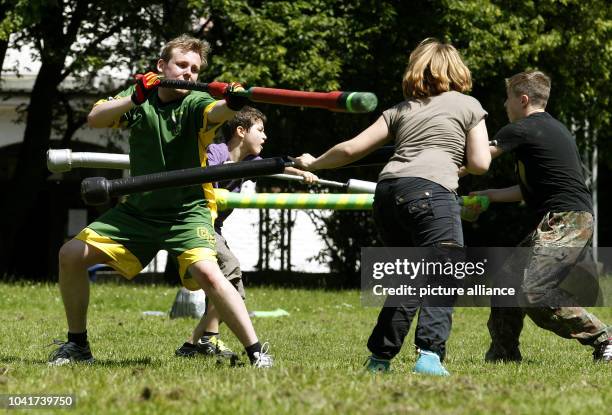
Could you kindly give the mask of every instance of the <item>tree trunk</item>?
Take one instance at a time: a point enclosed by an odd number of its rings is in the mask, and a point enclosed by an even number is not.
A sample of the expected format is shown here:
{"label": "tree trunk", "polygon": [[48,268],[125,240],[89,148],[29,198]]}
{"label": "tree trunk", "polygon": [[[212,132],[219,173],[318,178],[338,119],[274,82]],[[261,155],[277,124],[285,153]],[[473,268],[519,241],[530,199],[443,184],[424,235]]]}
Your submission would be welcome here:
{"label": "tree trunk", "polygon": [[[10,35],[7,35],[6,39],[0,39],[0,81],[2,78],[1,71],[8,47],[9,39]],[[0,21],[3,21],[7,17],[7,13],[15,7],[10,7],[10,6],[3,1],[0,5]]]}
{"label": "tree trunk", "polygon": [[0,207],[0,277],[4,274],[39,278],[48,276],[50,264],[47,250],[58,237],[49,227],[47,219],[49,212],[49,199],[53,197],[46,188],[46,180],[49,174],[46,167],[46,152],[49,147],[52,128],[53,108],[58,103],[58,86],[63,79],[65,62],[70,47],[76,39],[79,27],[86,16],[89,8],[89,2],[83,1],[78,2],[69,20],[65,20],[64,2],[44,2],[39,14],[45,18],[30,28],[32,35],[44,41],[37,43],[41,59],[41,67],[37,75],[30,97],[30,102],[27,110],[26,125],[15,172],[7,187],[4,202]]}
{"label": "tree trunk", "polygon": [[[46,258],[46,254],[40,251],[45,249],[45,239],[39,234],[34,233],[25,238],[19,237],[28,222],[36,222],[46,212],[47,206],[36,206],[37,200],[42,191],[49,173],[46,168],[46,152],[49,147],[53,104],[57,98],[57,88],[63,68],[63,60],[54,59],[55,63],[43,63],[34,85],[28,110],[25,132],[15,173],[5,192],[4,203],[0,205],[0,220],[2,232],[0,238],[0,274],[22,275],[21,268],[24,250],[29,252],[31,261],[38,264],[37,274],[41,275],[47,272],[47,262],[39,258]],[[16,241],[28,241],[26,246]]]}
{"label": "tree trunk", "polygon": [[[5,40],[0,39],[0,69],[3,67],[3,63],[5,59],[7,50],[8,48],[8,40],[9,39]],[[0,79],[1,81],[2,79],[2,75],[0,70]]]}

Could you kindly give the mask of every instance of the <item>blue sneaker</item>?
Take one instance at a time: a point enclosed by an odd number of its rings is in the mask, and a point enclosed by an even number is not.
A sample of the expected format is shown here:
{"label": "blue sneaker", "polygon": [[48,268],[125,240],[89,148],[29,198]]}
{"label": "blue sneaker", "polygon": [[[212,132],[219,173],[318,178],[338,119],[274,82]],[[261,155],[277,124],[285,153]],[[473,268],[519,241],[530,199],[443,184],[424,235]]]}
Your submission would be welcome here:
{"label": "blue sneaker", "polygon": [[448,376],[451,374],[442,366],[439,355],[435,353],[430,351],[420,349],[418,350],[419,356],[413,369],[413,373],[422,374],[432,375],[437,376]]}
{"label": "blue sneaker", "polygon": [[378,358],[372,355],[373,356],[369,356],[365,363],[366,370],[372,373],[384,373],[390,371],[390,360]]}

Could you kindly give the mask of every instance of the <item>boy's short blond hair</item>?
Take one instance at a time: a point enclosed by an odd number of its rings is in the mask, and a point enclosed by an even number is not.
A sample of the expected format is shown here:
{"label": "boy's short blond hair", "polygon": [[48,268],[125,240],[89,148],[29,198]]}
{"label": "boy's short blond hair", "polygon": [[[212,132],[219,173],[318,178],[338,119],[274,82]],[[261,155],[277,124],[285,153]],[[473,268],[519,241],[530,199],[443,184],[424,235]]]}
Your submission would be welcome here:
{"label": "boy's short blond hair", "polygon": [[167,62],[172,58],[172,53],[174,49],[179,49],[184,52],[192,51],[200,55],[202,62],[202,70],[207,66],[207,57],[210,50],[210,46],[208,42],[188,35],[183,34],[167,42],[162,48],[159,58]]}
{"label": "boy's short blond hair", "polygon": [[519,73],[511,77],[506,79],[506,86],[508,94],[512,94],[515,96],[525,95],[529,97],[530,102],[534,107],[545,108],[550,95],[551,85],[551,81],[549,77],[541,71],[532,70]]}
{"label": "boy's short blond hair", "polygon": [[408,64],[403,77],[402,86],[404,97],[425,98],[452,90],[460,92],[468,92],[472,86],[471,73],[463,61],[458,51],[452,45],[443,43],[433,38],[427,38],[411,53]]}

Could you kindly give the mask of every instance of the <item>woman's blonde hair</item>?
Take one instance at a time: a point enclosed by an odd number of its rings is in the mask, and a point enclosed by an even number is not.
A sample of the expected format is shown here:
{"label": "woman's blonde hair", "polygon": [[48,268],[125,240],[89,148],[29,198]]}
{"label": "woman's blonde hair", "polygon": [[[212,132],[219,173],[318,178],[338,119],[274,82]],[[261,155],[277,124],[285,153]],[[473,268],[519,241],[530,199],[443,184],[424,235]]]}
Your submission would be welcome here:
{"label": "woman's blonde hair", "polygon": [[402,86],[404,97],[426,98],[448,91],[453,90],[464,93],[470,90],[472,86],[471,73],[463,61],[458,51],[452,45],[443,43],[433,38],[426,38],[410,55],[409,62],[403,77]]}

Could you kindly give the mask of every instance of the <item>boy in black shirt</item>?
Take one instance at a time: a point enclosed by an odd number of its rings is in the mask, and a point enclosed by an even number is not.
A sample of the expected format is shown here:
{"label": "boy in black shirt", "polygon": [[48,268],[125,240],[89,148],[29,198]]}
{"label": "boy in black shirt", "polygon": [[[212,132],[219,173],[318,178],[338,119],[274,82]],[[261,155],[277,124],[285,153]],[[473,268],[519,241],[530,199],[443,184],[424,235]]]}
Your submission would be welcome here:
{"label": "boy in black shirt", "polygon": [[521,307],[510,308],[492,307],[488,323],[492,343],[484,358],[489,361],[520,361],[519,338],[525,313],[538,325],[565,338],[574,338],[583,344],[593,346],[595,360],[612,362],[612,329],[577,304],[559,285],[582,256],[593,234],[593,221],[591,196],[584,179],[580,159],[574,138],[565,126],[545,111],[550,91],[550,79],[542,72],[530,71],[517,74],[507,80],[507,98],[505,105],[510,122],[496,134],[491,151],[493,157],[512,151],[515,155],[519,184],[510,188],[485,190],[471,193],[489,196],[490,202],[515,202],[523,200],[542,218],[536,229],[526,237],[520,245],[531,247],[529,258],[524,270],[512,270],[522,276]]}

